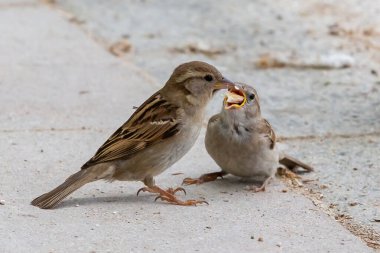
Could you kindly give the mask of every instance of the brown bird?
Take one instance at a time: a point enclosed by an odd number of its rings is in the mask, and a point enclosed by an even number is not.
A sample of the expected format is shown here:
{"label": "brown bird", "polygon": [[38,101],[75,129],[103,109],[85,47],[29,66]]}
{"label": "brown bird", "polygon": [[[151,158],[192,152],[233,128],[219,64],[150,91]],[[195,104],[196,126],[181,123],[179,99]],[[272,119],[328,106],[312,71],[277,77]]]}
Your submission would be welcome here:
{"label": "brown bird", "polygon": [[220,167],[223,171],[205,174],[197,179],[185,178],[183,184],[187,185],[194,184],[198,184],[215,180],[219,177],[229,174],[245,178],[256,177],[263,177],[266,179],[260,187],[251,186],[250,188],[256,191],[264,191],[267,184],[274,176],[278,168],[282,165],[292,170],[297,167],[301,167],[307,171],[313,171],[312,167],[288,155],[284,154],[277,149],[275,133],[268,121],[261,116],[259,100],[256,90],[248,85],[242,84],[230,87],[226,95],[223,103],[223,107],[220,113],[213,116],[209,120],[205,139],[205,143],[207,151],[214,160]]}
{"label": "brown bird", "polygon": [[51,191],[40,196],[33,200],[30,204],[46,209],[53,208],[70,194],[85,184],[102,179],[110,181],[118,180],[125,181],[142,181],[146,187],[140,189],[137,194],[141,191],[146,192],[157,193],[159,199],[178,205],[195,205],[206,201],[193,200],[181,201],[174,196],[175,192],[182,190],[182,188],[163,190],[155,184],[154,178],[176,162],[192,147],[199,134],[204,116],[205,108],[215,91],[233,85],[233,83],[222,76],[220,72],[213,66],[203,62],[193,61],[181,65],[176,68],[164,87],[154,94],[140,106],[124,124],[100,147],[92,158],[82,166],[81,170],[68,177],[65,182]]}

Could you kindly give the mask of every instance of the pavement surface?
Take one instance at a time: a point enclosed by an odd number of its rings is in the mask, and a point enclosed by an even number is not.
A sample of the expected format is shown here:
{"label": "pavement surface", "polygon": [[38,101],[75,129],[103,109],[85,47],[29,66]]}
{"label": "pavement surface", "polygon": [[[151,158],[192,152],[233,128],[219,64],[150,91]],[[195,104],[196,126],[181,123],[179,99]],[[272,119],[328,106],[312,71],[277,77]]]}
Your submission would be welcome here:
{"label": "pavement surface", "polygon": [[[377,1],[254,1],[156,1],[0,0],[0,169],[0,252],[234,252],[380,252],[380,29],[380,6]],[[81,188],[54,210],[41,210],[28,204],[32,199],[56,186],[78,169],[133,111],[133,106],[138,106],[167,80],[175,66],[188,60],[203,60],[214,64],[230,79],[248,83],[258,88],[264,116],[270,121],[287,152],[315,166],[317,172],[303,176],[303,184],[295,186],[286,179],[277,178],[264,193],[256,194],[243,190],[248,183],[232,176],[204,185],[186,187],[188,194],[182,198],[205,198],[211,205],[192,207],[180,207],[154,201],[154,196],[145,193],[136,198],[136,191],[143,185],[138,182],[96,182]],[[155,179],[163,187],[178,186],[184,177],[195,177],[206,172],[217,171],[218,167],[206,153],[203,143],[204,129],[195,146],[183,159]],[[215,97],[208,110],[209,117],[219,110],[222,93]]]}

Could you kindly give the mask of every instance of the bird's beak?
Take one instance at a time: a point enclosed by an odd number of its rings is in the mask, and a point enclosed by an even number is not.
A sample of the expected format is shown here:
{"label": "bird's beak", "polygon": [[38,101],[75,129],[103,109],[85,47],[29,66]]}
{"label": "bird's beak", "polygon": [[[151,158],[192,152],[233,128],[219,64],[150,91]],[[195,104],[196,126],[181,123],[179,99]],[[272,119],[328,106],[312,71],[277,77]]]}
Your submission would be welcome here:
{"label": "bird's beak", "polygon": [[228,110],[231,109],[239,109],[243,107],[246,104],[247,100],[246,95],[242,87],[240,87],[236,85],[232,86],[234,87],[229,87],[224,99],[224,109]]}
{"label": "bird's beak", "polygon": [[214,91],[222,89],[227,89],[236,85],[231,81],[223,77],[222,80],[218,81],[214,84],[213,89]]}

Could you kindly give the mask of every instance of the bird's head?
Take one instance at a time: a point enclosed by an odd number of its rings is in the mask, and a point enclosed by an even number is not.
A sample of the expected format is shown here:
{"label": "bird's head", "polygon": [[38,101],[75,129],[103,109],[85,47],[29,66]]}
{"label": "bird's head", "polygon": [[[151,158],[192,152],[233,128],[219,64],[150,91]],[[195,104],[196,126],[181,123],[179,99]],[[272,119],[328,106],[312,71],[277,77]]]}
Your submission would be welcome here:
{"label": "bird's head", "polygon": [[215,67],[207,63],[199,61],[193,61],[179,65],[174,71],[164,88],[170,90],[177,92],[178,99],[184,98],[185,101],[191,105],[198,107],[205,107],[212,96],[217,90],[224,89],[234,86],[234,83],[225,78]]}
{"label": "bird's head", "polygon": [[239,118],[248,118],[248,119],[257,117],[261,115],[259,102],[259,98],[255,89],[247,84],[240,83],[236,83],[236,85],[229,87],[227,93],[226,91],[225,97],[223,103],[223,112],[227,114],[232,115]]}

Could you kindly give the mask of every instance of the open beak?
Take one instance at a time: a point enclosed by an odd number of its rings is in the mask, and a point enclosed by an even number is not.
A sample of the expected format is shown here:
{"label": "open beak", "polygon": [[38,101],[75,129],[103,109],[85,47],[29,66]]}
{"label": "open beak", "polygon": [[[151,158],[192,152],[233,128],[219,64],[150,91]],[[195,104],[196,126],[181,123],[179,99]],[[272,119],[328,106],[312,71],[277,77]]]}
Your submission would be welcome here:
{"label": "open beak", "polygon": [[246,104],[247,100],[246,95],[243,89],[240,87],[236,85],[232,85],[234,86],[229,87],[224,99],[224,107],[226,110],[233,109],[238,109],[242,107]]}
{"label": "open beak", "polygon": [[236,85],[231,81],[223,77],[223,79],[222,80],[215,83],[213,88],[215,93],[216,90],[224,89],[227,89]]}

